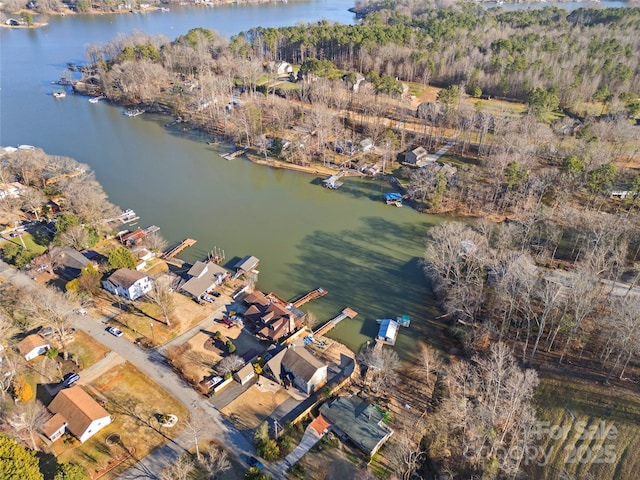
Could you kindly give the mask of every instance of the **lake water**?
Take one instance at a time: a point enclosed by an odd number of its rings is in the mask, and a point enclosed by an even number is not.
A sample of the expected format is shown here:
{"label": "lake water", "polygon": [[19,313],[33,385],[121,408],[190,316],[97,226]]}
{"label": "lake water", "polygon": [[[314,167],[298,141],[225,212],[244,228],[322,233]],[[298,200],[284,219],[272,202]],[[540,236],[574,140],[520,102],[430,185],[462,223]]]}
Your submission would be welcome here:
{"label": "lake water", "polygon": [[324,190],[311,176],[254,165],[245,160],[226,161],[198,135],[179,135],[165,130],[166,118],[146,114],[135,118],[123,117],[121,108],[102,103],[90,104],[85,97],[71,95],[58,100],[51,97],[52,81],[58,79],[68,62],[83,63],[85,45],[112,40],[116,35],[141,30],[174,38],[194,27],[205,27],[227,36],[257,26],[280,26],[325,19],[350,24],[354,19],[345,0],[317,0],[271,4],[210,7],[171,7],[171,11],[130,14],[52,17],[48,26],[37,29],[0,29],[0,145],[31,144],[42,148],[49,153],[69,156],[90,165],[113,202],[124,208],[132,208],[141,216],[140,225],[160,225],[162,234],[173,244],[187,237],[198,239],[197,245],[185,251],[181,258],[191,261],[205,257],[214,246],[225,250],[228,259],[251,254],[260,258],[259,287],[288,299],[320,286],[326,288],[330,294],[305,306],[322,321],[331,318],[347,305],[360,313],[356,319],[343,321],[331,334],[356,350],[377,332],[376,319],[408,314],[413,318],[411,328],[401,331],[396,350],[403,356],[414,350],[417,338],[435,341],[438,315],[420,264],[424,248],[423,239],[436,218],[419,214],[408,208],[389,207],[380,200],[388,186],[371,180],[348,180],[340,191]]}
{"label": "lake water", "polygon": [[324,287],[330,294],[305,306],[322,321],[331,318],[347,305],[361,314],[353,320],[344,320],[331,334],[354,349],[376,336],[376,319],[409,313],[413,319],[411,328],[402,332],[395,349],[404,354],[412,351],[417,337],[433,337],[436,312],[421,266],[424,236],[435,219],[406,208],[393,208],[382,203],[382,194],[389,186],[369,180],[347,180],[343,188],[334,192],[320,187],[312,176],[258,166],[242,159],[226,161],[197,134],[177,134],[164,128],[168,118],[149,114],[133,118],[122,116],[122,109],[105,103],[90,104],[85,97],[70,95],[63,99],[52,99],[50,82],[59,78],[67,62],[84,62],[84,46],[138,30],[175,37],[199,25],[229,35],[258,25],[277,26],[324,19],[347,23],[355,21],[346,2],[339,0],[202,8],[172,7],[170,13],[155,13],[53,18],[47,27],[30,30],[0,29],[2,87],[0,91],[0,145],[33,144],[50,153],[70,156],[91,166],[112,201],[124,208],[132,208],[141,216],[140,225],[160,225],[162,234],[172,243],[187,237],[198,239],[197,245],[185,251],[181,257],[191,261],[205,257],[214,246],[224,249],[228,259],[251,254],[260,258],[259,287],[288,299],[317,287]]}

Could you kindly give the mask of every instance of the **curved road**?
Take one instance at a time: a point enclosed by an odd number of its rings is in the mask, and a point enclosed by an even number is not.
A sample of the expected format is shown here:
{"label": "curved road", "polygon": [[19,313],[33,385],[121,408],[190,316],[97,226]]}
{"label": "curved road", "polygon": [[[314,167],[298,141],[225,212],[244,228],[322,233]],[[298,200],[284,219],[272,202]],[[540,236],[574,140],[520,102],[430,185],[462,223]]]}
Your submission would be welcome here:
{"label": "curved road", "polygon": [[[69,304],[69,319],[75,328],[82,330],[128,361],[154,380],[171,395],[184,404],[188,409],[192,418],[203,419],[201,429],[198,433],[198,440],[216,439],[241,461],[247,454],[253,455],[255,450],[252,444],[237,430],[222,418],[219,412],[209,402],[194,391],[186,382],[176,375],[161,353],[155,350],[144,350],[122,337],[118,338],[105,331],[106,316],[98,319],[72,314],[73,306]],[[158,479],[161,471],[188,450],[194,447],[194,435],[184,432],[159,448],[118,477],[123,480],[146,479]],[[17,271],[4,262],[0,261],[0,274],[13,283],[22,284],[35,283],[31,278]],[[210,316],[204,322],[211,322],[214,316]]]}

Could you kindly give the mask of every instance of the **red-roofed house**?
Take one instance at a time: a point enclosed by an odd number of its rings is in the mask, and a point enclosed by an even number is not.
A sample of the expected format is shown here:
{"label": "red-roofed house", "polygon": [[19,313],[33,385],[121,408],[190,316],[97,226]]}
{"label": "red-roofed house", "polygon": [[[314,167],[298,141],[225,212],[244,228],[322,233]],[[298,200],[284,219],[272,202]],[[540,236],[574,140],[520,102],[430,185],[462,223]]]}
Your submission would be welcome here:
{"label": "red-roofed house", "polygon": [[26,337],[16,345],[18,352],[28,361],[38,356],[46,353],[50,347],[50,345],[40,334],[33,334]]}

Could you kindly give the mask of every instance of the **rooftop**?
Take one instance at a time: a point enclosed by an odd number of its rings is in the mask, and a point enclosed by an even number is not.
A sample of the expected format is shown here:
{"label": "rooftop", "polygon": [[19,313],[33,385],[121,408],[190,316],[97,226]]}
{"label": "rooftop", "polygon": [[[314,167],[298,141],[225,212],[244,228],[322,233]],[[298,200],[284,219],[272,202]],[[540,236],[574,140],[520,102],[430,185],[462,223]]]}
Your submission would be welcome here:
{"label": "rooftop", "polygon": [[331,402],[323,404],[320,408],[320,412],[325,419],[344,433],[361,449],[369,455],[373,455],[382,444],[392,435],[393,431],[382,422],[383,414],[376,408],[357,396],[341,397]]}
{"label": "rooftop", "polygon": [[16,345],[20,355],[24,356],[32,351],[37,348],[50,345],[41,335],[37,334],[31,334],[26,337]]}
{"label": "rooftop", "polygon": [[133,285],[138,281],[146,277],[147,276],[135,270],[124,268],[120,268],[113,273],[109,276],[108,280],[126,289],[130,288]]}
{"label": "rooftop", "polygon": [[259,263],[259,259],[253,256],[246,256],[233,266],[235,269],[247,272],[252,270],[256,268]]}
{"label": "rooftop", "polygon": [[87,429],[93,421],[107,417],[109,417],[109,413],[78,385],[67,389],[64,389],[58,393],[49,406],[48,409],[55,414],[59,414],[67,420],[67,429],[74,435],[80,437]]}

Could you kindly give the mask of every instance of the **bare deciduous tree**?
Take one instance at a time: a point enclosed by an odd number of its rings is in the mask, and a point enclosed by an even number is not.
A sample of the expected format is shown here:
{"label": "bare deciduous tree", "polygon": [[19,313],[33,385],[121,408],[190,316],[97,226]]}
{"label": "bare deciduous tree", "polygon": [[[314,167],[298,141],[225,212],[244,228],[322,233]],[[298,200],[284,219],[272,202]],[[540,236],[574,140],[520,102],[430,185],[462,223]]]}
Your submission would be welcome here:
{"label": "bare deciduous tree", "polygon": [[173,289],[170,282],[165,281],[162,279],[156,279],[153,283],[151,290],[146,295],[148,300],[160,308],[165,324],[169,326],[170,324],[170,316],[172,313],[174,308]]}
{"label": "bare deciduous tree", "polygon": [[51,416],[51,415],[39,400],[19,404],[15,411],[5,421],[18,433],[25,432],[29,435],[32,449],[38,451],[38,446],[36,440],[36,434],[41,429],[44,424]]}

